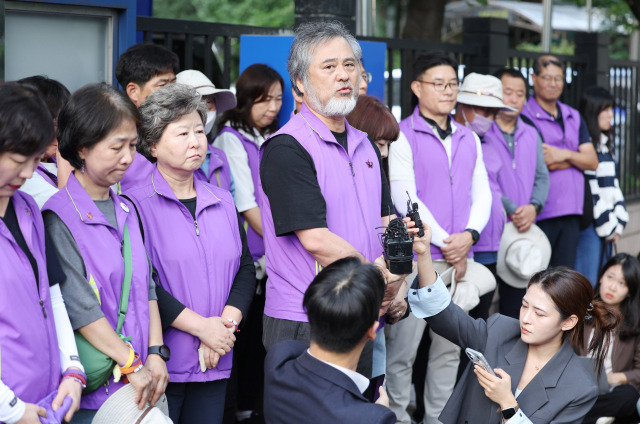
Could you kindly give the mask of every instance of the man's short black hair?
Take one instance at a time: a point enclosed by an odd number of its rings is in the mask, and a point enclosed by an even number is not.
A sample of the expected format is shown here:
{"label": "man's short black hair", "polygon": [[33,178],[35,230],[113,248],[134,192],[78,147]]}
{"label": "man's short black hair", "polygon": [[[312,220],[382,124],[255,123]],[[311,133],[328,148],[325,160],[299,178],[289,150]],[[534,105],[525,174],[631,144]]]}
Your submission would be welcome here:
{"label": "man's short black hair", "polygon": [[34,88],[45,102],[50,112],[51,116],[55,119],[62,108],[68,100],[71,94],[67,88],[60,82],[42,75],[37,75],[18,80],[18,83]]}
{"label": "man's short black hair", "polygon": [[508,76],[515,78],[519,78],[524,82],[525,88],[525,92],[528,92],[529,87],[527,79],[524,76],[520,71],[512,68],[502,68],[494,73],[495,77],[501,80],[503,76],[507,75]]}
{"label": "man's short black hair", "polygon": [[142,87],[151,79],[155,76],[165,73],[172,72],[176,75],[179,71],[179,59],[177,55],[161,45],[150,43],[139,43],[126,50],[120,57],[116,66],[116,77],[121,87],[125,89],[128,84],[132,82]]}
{"label": "man's short black hair", "polygon": [[564,63],[554,56],[548,55],[544,55],[539,57],[534,61],[533,68],[533,73],[536,75],[540,75],[543,69],[550,65],[554,65],[561,68],[564,75],[565,72],[565,67]]}
{"label": "man's short black hair", "polygon": [[458,66],[455,60],[453,59],[446,53],[441,51],[434,51],[429,53],[418,56],[415,60],[413,66],[413,80],[417,80],[421,75],[429,69],[438,66],[451,66],[457,74],[457,70]]}
{"label": "man's short black hair", "polygon": [[141,121],[138,109],[124,93],[105,83],[86,85],[75,92],[60,112],[58,119],[58,148],[62,157],[68,161],[75,169],[81,169],[83,162],[79,155],[79,151],[83,148],[90,148],[102,140],[112,131],[116,129],[127,120],[133,121],[138,128]]}
{"label": "man's short black hair", "polygon": [[347,353],[356,347],[362,340],[371,326],[378,320],[379,313],[385,290],[385,283],[381,273],[374,265],[361,263],[360,259],[353,257],[349,257],[338,260],[325,268],[313,279],[304,296],[303,305],[306,310],[310,324],[311,340],[316,343],[322,348],[337,353]]}
{"label": "man's short black hair", "polygon": [[31,156],[35,154],[44,152],[45,148],[54,139],[54,125],[46,105],[39,95],[33,88],[13,82],[0,84],[0,153],[15,153],[25,156]]}

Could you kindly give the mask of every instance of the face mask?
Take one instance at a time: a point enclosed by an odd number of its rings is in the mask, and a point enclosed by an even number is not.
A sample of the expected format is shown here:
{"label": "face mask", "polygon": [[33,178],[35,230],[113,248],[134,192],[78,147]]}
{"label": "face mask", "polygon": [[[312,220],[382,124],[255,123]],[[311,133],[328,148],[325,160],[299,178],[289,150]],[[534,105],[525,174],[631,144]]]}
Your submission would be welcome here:
{"label": "face mask", "polygon": [[466,115],[463,108],[463,115],[465,122],[465,126],[475,132],[478,136],[482,137],[490,130],[493,123],[493,120],[482,116],[476,113],[475,117],[473,122],[468,122]]}
{"label": "face mask", "polygon": [[215,123],[217,111],[208,111],[206,115],[206,122],[204,126],[205,134],[209,134],[213,128],[213,127]]}

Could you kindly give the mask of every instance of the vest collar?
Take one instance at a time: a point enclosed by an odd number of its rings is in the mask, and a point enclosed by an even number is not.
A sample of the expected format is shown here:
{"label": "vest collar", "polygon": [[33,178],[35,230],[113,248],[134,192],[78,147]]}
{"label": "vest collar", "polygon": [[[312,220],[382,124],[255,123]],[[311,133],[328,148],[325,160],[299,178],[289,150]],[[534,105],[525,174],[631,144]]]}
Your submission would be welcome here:
{"label": "vest collar", "polygon": [[222,160],[218,155],[218,153],[210,143],[208,147],[209,163],[209,173],[210,175],[217,169],[221,168],[224,164]]}
{"label": "vest collar", "polygon": [[[299,115],[311,129],[324,141],[334,143],[339,146],[340,145],[335,138],[333,134],[329,129],[307,106],[303,101]],[[351,127],[345,117],[345,126],[347,134],[348,151],[348,155],[352,156],[358,146],[366,138],[366,134]]]}
{"label": "vest collar", "polygon": [[[540,105],[536,100],[535,96],[531,96],[529,100],[525,103],[525,107],[529,110],[529,116],[536,119],[544,120],[552,122],[556,122],[556,120],[545,110]],[[556,100],[557,107],[562,115],[562,119],[565,120],[569,117],[565,115],[564,105],[560,101]]]}
{"label": "vest collar", "polygon": [[[91,225],[104,225],[113,229],[113,227],[88,194],[79,182],[75,176],[76,171],[72,172],[64,189],[80,219],[83,223]],[[124,234],[124,225],[127,216],[130,211],[129,207],[120,199],[116,195],[113,190],[109,189],[109,195],[114,204],[116,219],[118,226],[117,230],[119,234]]]}
{"label": "vest collar", "polygon": [[[217,204],[220,200],[207,185],[194,176],[193,181],[197,199],[196,206],[196,218],[201,212],[201,211],[212,205]],[[158,169],[156,165],[151,177],[151,184],[155,193],[184,207]]]}

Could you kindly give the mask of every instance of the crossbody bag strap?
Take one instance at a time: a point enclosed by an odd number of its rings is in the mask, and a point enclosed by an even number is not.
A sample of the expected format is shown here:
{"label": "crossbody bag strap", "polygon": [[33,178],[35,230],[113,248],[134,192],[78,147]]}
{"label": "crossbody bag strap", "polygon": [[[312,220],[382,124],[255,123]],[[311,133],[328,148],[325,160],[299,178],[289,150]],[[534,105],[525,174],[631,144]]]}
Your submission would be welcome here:
{"label": "crossbody bag strap", "polygon": [[121,294],[117,327],[116,332],[120,335],[122,330],[127,311],[132,279],[132,255],[130,237],[127,224],[125,221],[123,237],[123,247],[124,269],[124,277]]}

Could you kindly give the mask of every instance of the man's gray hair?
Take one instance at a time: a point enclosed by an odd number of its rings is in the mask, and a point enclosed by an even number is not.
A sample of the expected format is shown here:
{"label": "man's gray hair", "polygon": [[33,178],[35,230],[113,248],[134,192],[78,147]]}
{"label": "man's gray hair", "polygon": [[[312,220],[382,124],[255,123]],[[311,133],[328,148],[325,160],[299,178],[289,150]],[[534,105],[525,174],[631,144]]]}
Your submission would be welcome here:
{"label": "man's gray hair", "polygon": [[287,66],[293,89],[298,96],[303,96],[296,84],[297,79],[301,80],[306,87],[307,84],[310,64],[313,58],[314,51],[318,45],[326,43],[335,38],[344,38],[350,45],[356,60],[359,63],[362,57],[361,48],[356,39],[346,28],[344,25],[337,21],[322,21],[318,22],[311,22],[300,25],[295,32],[295,38],[292,44],[287,64]]}
{"label": "man's gray hair", "polygon": [[156,90],[147,97],[140,107],[140,111],[142,118],[142,123],[139,129],[139,138],[136,150],[153,163],[157,160],[151,156],[151,147],[158,143],[167,126],[193,111],[197,111],[204,125],[206,119],[207,107],[200,94],[194,89],[189,86],[178,83],[173,83]]}

